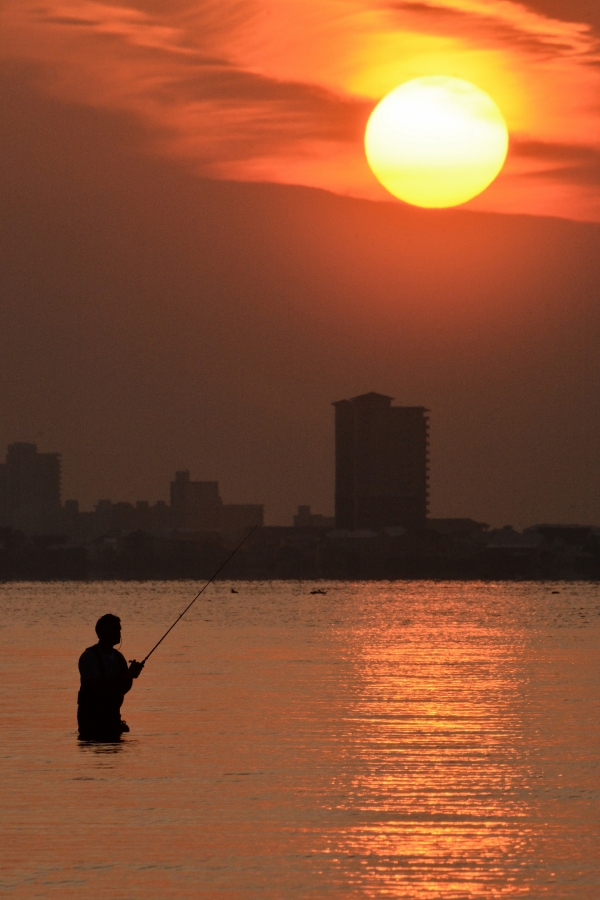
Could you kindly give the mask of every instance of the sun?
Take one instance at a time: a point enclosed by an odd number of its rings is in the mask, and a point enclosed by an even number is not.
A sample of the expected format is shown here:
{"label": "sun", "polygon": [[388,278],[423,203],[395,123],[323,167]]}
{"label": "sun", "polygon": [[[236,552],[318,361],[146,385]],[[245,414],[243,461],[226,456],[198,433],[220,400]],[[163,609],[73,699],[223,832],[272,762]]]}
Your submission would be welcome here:
{"label": "sun", "polygon": [[457,206],[475,197],[491,184],[503,167],[508,151],[508,130],[500,109],[487,94],[467,81],[444,76],[418,78],[402,84],[381,100],[370,116],[365,133],[365,149],[368,162],[374,174],[389,192],[401,200],[420,207],[437,208]]}

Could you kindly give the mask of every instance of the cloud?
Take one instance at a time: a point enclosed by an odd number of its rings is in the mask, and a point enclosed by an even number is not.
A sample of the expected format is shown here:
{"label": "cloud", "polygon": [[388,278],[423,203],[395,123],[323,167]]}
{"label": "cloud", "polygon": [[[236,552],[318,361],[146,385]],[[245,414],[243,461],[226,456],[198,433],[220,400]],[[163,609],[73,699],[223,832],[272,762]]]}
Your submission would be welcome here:
{"label": "cloud", "polygon": [[481,2],[477,0],[414,0],[395,0],[390,3],[384,3],[384,7],[397,14],[400,22],[408,23],[407,17],[414,16],[414,21],[430,30],[472,38],[484,38],[488,41],[497,41],[508,47],[546,56],[550,54],[575,54],[582,57],[598,58],[598,46],[591,34],[591,27],[585,23],[561,22],[535,13],[522,4],[503,1]]}
{"label": "cloud", "polygon": [[533,160],[539,164],[537,171],[527,173],[527,177],[563,182],[588,188],[600,184],[600,148],[588,147],[562,143],[548,143],[536,141],[514,141],[512,151],[515,156],[525,160]]}
{"label": "cloud", "polygon": [[551,143],[529,140],[518,140],[513,142],[513,151],[523,158],[532,158],[556,164],[579,162],[584,165],[591,161],[600,159],[600,149],[580,146],[564,143]]}
{"label": "cloud", "polygon": [[[581,183],[593,183],[594,166],[575,154],[565,168],[523,148],[558,144],[567,127],[575,146],[600,147],[600,117],[595,98],[600,87],[600,52],[595,35],[587,23],[564,21],[512,0],[261,0],[174,0],[169,5],[148,0],[104,3],[99,0],[49,0],[46,4],[25,0],[6,6],[0,14],[0,55],[36,64],[40,89],[71,102],[133,115],[148,127],[149,149],[186,161],[199,173],[222,177],[302,183],[366,197],[386,197],[366,166],[361,139],[370,110],[381,95],[406,78],[443,71],[473,80],[492,94],[504,111],[519,150],[511,156],[523,166],[519,177],[565,178],[565,184],[577,185],[576,171],[581,170]],[[572,214],[563,201],[557,214]]]}
{"label": "cloud", "polygon": [[600,8],[596,0],[527,0],[528,7],[546,17],[572,22],[584,23],[595,29],[600,29]]}
{"label": "cloud", "polygon": [[163,147],[165,130],[172,135],[171,145],[193,144],[201,165],[288,151],[310,141],[349,142],[359,139],[371,106],[362,98],[343,96],[321,84],[274,77],[237,64],[230,49],[242,21],[247,24],[251,13],[241,4],[231,4],[229,18],[226,5],[215,26],[215,4],[200,3],[187,11],[185,17],[158,17],[129,7],[86,2],[50,7],[22,6],[20,16],[12,15],[12,29],[22,38],[21,51],[28,54],[26,38],[33,36],[40,61],[49,67],[47,88],[76,101],[130,110],[160,128]]}

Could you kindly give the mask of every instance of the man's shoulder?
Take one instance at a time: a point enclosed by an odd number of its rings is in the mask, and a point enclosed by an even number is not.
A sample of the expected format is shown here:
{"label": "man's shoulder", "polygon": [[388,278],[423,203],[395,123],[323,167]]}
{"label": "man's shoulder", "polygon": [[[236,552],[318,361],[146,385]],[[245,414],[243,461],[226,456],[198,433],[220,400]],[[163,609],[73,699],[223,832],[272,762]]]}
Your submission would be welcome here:
{"label": "man's shoulder", "polygon": [[101,674],[97,649],[97,645],[86,648],[79,658],[79,670],[83,679],[88,678],[95,678],[100,676]]}

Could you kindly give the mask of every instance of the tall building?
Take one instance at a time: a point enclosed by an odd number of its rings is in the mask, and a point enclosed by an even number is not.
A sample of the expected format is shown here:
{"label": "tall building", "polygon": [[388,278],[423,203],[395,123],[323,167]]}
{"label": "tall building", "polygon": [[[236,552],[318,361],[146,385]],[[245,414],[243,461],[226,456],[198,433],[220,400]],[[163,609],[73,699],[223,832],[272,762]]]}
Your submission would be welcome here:
{"label": "tall building", "polygon": [[175,479],[170,486],[170,494],[173,523],[176,527],[193,530],[206,531],[218,531],[220,527],[222,501],[219,495],[218,482],[207,482],[191,481],[189,470],[176,472]]}
{"label": "tall building", "polygon": [[4,522],[27,531],[46,530],[54,525],[61,506],[61,456],[57,453],[38,453],[36,444],[22,443],[15,443],[9,446],[0,477],[0,499],[3,509],[1,514]]}
{"label": "tall building", "polygon": [[219,482],[209,482],[191,481],[189,471],[185,470],[177,472],[170,488],[172,524],[177,528],[198,531],[217,531],[230,539],[237,540],[256,527],[262,527],[264,523],[264,506],[257,504],[223,504],[219,491]]}
{"label": "tall building", "polygon": [[425,523],[428,509],[428,410],[423,407],[392,406],[392,397],[374,393],[369,393],[347,400],[335,402],[335,505],[336,527],[342,529],[375,529],[391,526],[417,527]]}

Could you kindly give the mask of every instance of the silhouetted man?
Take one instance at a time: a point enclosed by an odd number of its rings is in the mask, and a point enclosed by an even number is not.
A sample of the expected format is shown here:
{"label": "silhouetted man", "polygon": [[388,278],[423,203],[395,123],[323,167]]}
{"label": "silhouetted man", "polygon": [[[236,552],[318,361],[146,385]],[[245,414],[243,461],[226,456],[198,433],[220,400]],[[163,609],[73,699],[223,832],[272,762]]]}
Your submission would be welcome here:
{"label": "silhouetted man", "polygon": [[79,740],[112,741],[119,740],[123,732],[128,732],[130,728],[121,719],[120,710],[126,693],[131,689],[133,680],[139,676],[144,664],[133,660],[129,666],[121,653],[113,647],[121,641],[121,626],[119,617],[107,613],[97,621],[95,629],[99,639],[98,643],[86,649],[79,659],[79,669],[81,677],[81,685],[78,696]]}

